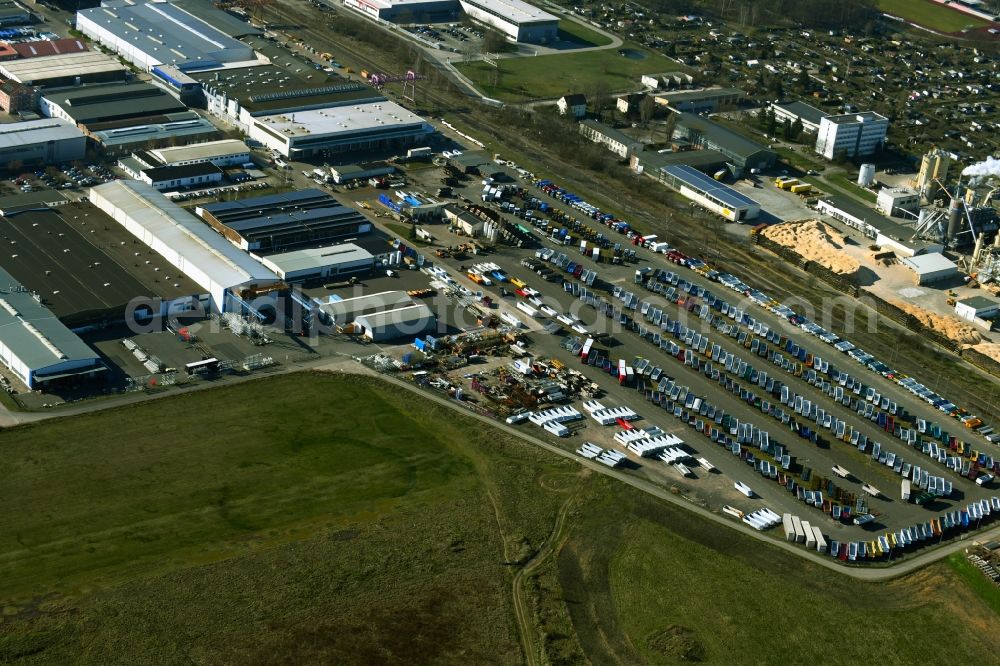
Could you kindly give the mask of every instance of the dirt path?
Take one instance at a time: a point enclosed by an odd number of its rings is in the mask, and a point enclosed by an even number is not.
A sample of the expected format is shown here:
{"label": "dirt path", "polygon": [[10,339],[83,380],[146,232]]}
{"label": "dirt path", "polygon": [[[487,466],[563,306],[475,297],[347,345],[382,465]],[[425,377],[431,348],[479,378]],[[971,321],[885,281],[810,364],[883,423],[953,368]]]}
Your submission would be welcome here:
{"label": "dirt path", "polygon": [[552,531],[535,554],[517,573],[512,582],[512,590],[516,619],[527,664],[531,666],[541,663],[540,648],[536,645],[534,628],[524,586],[524,580],[528,576],[558,550],[567,537],[566,528],[568,514],[579,494],[580,490],[579,485],[559,508]]}

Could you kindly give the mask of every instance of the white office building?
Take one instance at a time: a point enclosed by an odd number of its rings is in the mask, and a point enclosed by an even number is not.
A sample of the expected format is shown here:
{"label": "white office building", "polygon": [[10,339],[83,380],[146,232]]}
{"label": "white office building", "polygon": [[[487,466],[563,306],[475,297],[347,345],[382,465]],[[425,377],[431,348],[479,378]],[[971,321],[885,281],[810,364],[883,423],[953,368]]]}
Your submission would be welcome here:
{"label": "white office building", "polygon": [[815,147],[815,152],[831,160],[841,157],[851,157],[872,155],[885,144],[888,127],[888,119],[874,112],[856,113],[824,117],[820,121]]}

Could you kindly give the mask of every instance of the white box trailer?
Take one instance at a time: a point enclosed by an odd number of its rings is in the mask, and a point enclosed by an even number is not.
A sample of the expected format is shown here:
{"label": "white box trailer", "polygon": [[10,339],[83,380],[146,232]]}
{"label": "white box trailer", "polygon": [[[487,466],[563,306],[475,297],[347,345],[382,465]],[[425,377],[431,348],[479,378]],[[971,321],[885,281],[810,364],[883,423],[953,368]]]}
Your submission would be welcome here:
{"label": "white box trailer", "polygon": [[901,500],[905,502],[910,500],[911,493],[911,482],[907,479],[903,479],[901,482]]}
{"label": "white box trailer", "polygon": [[808,521],[802,521],[801,525],[805,538],[805,544],[807,548],[816,548],[816,537],[813,528]]}
{"label": "white box trailer", "polygon": [[815,544],[816,551],[821,553],[825,553],[827,549],[827,543],[821,532],[820,528],[817,526],[811,526],[814,534]]}
{"label": "white box trailer", "polygon": [[723,513],[730,515],[739,519],[742,519],[744,515],[744,512],[730,505],[724,505],[723,509]]}
{"label": "white box trailer", "polygon": [[803,529],[801,520],[798,516],[792,515],[793,524],[793,528],[795,532],[795,541],[798,543],[804,543],[805,539],[805,533]]}
{"label": "white box trailer", "polygon": [[570,433],[569,429],[565,426],[555,421],[547,421],[542,426],[545,430],[558,437],[567,437]]}
{"label": "white box trailer", "polygon": [[784,513],[782,517],[783,528],[786,541],[794,542],[796,539],[796,533],[793,520],[790,513]]}
{"label": "white box trailer", "polygon": [[535,318],[539,317],[538,311],[522,301],[518,301],[516,304],[516,308],[526,314],[530,317]]}

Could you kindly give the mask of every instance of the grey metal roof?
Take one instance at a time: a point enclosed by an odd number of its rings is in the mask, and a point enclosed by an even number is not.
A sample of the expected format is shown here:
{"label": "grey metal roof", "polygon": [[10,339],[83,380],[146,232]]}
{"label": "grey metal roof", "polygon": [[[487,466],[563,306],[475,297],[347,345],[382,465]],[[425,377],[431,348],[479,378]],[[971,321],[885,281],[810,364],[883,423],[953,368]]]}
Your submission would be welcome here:
{"label": "grey metal roof", "polygon": [[130,3],[114,1],[102,3],[101,7],[79,10],[76,21],[90,21],[129,44],[135,43],[136,50],[141,51],[160,63],[175,64],[183,68],[187,66],[204,67],[217,66],[224,63],[253,60],[253,53],[250,47],[175,3],[165,2],[142,2]]}
{"label": "grey metal roof", "polygon": [[121,126],[93,131],[94,138],[107,148],[137,144],[156,143],[170,138],[201,137],[210,138],[220,134],[219,130],[209,121],[194,112],[184,111],[184,112],[165,114],[160,121],[141,124],[122,124]]}
{"label": "grey metal roof", "polygon": [[975,296],[965,299],[959,300],[958,303],[974,309],[978,311],[995,307],[999,305],[997,301],[981,296]]}
{"label": "grey metal roof", "polygon": [[86,361],[100,364],[99,356],[76,335],[60,322],[54,314],[25,289],[6,270],[0,269],[0,340],[4,345],[14,353],[20,361],[32,371],[39,371],[49,367],[71,362]]}
{"label": "grey metal roof", "polygon": [[226,34],[235,38],[250,35],[262,35],[263,31],[252,26],[247,22],[225,11],[219,9],[209,0],[172,0],[174,4]]}
{"label": "grey metal roof", "polygon": [[916,232],[914,228],[899,223],[878,213],[867,206],[846,195],[825,196],[820,200],[830,204],[841,211],[854,218],[860,220],[873,227],[879,232],[896,240],[902,241],[913,237]]}
{"label": "grey metal roof", "polygon": [[699,191],[709,194],[723,203],[737,209],[748,206],[759,206],[758,202],[690,166],[684,165],[673,165],[671,166],[663,167],[662,171],[684,182]]}
{"label": "grey metal roof", "polygon": [[56,104],[71,118],[78,124],[86,124],[96,121],[105,122],[123,118],[159,115],[187,110],[186,106],[156,86],[144,83],[117,83],[102,85],[93,85],[47,90],[43,97]]}
{"label": "grey metal roof", "polygon": [[760,152],[769,152],[766,147],[710,120],[692,113],[681,112],[677,124],[690,130],[694,130],[710,143],[721,149],[746,158]]}
{"label": "grey metal roof", "polygon": [[957,265],[942,254],[940,253],[929,253],[908,258],[903,259],[902,262],[912,269],[916,273],[921,275],[937,273],[937,272],[951,270],[957,271]]}
{"label": "grey metal roof", "polygon": [[787,103],[774,105],[798,117],[804,121],[819,125],[820,121],[829,114],[815,107],[800,101],[794,101]]}
{"label": "grey metal roof", "polygon": [[64,120],[53,118],[38,119],[6,124],[0,124],[0,149],[4,149],[41,143],[71,139],[79,139],[84,137],[83,132],[75,126]]}
{"label": "grey metal roof", "polygon": [[352,242],[324,247],[306,249],[266,256],[263,263],[277,272],[286,274],[309,269],[319,269],[327,267],[362,261],[373,261],[374,255]]}
{"label": "grey metal roof", "polygon": [[335,318],[338,324],[352,322],[356,317],[403,306],[408,306],[414,303],[412,297],[402,291],[386,291],[372,294],[366,294],[337,301],[332,301],[321,305],[322,310]]}
{"label": "grey metal roof", "polygon": [[31,192],[27,192],[0,197],[0,216],[5,216],[15,212],[64,203],[67,199],[57,190],[44,188]]}
{"label": "grey metal roof", "polygon": [[697,168],[716,168],[725,164],[729,159],[719,151],[705,149],[703,150],[690,150],[660,153],[656,152],[643,152],[638,154],[639,163],[646,169],[656,169],[673,165],[685,165]]}
{"label": "grey metal roof", "polygon": [[600,135],[607,139],[629,146],[635,144],[640,144],[639,140],[630,136],[619,130],[603,123],[590,119],[580,120],[580,124],[590,128]]}
{"label": "grey metal roof", "polygon": [[413,305],[363,315],[356,318],[354,322],[370,330],[377,330],[383,327],[401,325],[424,321],[435,321],[434,311],[424,303],[417,303]]}

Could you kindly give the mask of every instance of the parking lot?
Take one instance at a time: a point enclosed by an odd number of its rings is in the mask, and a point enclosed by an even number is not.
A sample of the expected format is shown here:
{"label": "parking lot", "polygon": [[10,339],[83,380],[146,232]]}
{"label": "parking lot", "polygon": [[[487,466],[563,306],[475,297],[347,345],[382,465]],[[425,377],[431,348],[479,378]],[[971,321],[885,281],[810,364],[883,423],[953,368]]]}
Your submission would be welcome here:
{"label": "parking lot", "polygon": [[[787,320],[790,312],[752,292],[723,296],[727,283],[742,290],[739,278],[720,278],[669,261],[668,257],[633,246],[623,236],[586,219],[589,234],[577,230],[569,245],[534,226],[545,251],[502,249],[482,260],[497,264],[502,273],[522,280],[538,293],[533,298],[545,306],[540,319],[529,323],[533,354],[573,363],[572,347],[588,338],[563,326],[558,334],[549,334],[541,325],[553,322],[546,310],[579,319],[590,335],[608,334],[594,345],[616,370],[620,358],[632,367],[649,366],[637,386],[622,387],[612,374],[588,365],[579,368],[606,390],[606,402],[630,406],[643,417],[636,427],[654,426],[681,436],[697,457],[705,457],[728,480],[741,480],[752,488],[756,498],[749,501],[726,482],[696,466],[683,478],[661,461],[629,458],[664,483],[673,483],[711,505],[732,504],[748,511],[763,505],[811,520],[835,541],[870,540],[875,535],[921,523],[960,509],[972,500],[989,499],[994,491],[970,480],[969,446],[987,452],[993,445],[894,381],[864,366],[870,359],[848,345],[828,346],[827,340],[838,340],[832,332],[805,330]],[[664,381],[710,403],[713,415],[724,411],[727,424],[738,432],[769,433],[772,455],[757,453],[748,466],[744,444],[739,457],[712,439],[711,429],[724,430],[703,413],[678,419],[673,415],[690,412],[681,405],[668,410],[646,400]],[[681,351],[692,346],[678,338],[676,352],[659,326],[657,344],[652,344],[653,325],[643,320],[650,309],[658,310],[661,324],[669,319],[689,328],[703,346],[701,363]],[[627,314],[626,323],[617,322],[565,289],[580,265],[600,275],[590,297]],[[915,472],[950,485],[951,496],[923,497],[919,506],[900,497],[902,471]],[[613,263],[603,254],[599,263],[581,254],[576,239],[597,231],[606,235],[610,244],[636,252],[636,262],[622,252],[622,263]],[[926,441],[932,430],[948,430],[971,444],[915,449],[905,439],[917,434]],[[512,307],[523,298],[508,283],[484,287],[468,284],[485,291],[525,321],[529,316]],[[648,267],[670,274],[663,294],[646,289],[648,274],[636,285],[635,268]],[[767,476],[778,471],[821,500],[812,507]],[[575,450],[583,439],[613,449],[609,428],[600,440],[590,426],[562,442]],[[533,197],[572,216],[580,212],[521,181],[528,203]],[[721,296],[740,306],[741,321],[728,318],[708,304]],[[831,517],[831,504],[849,507],[850,515],[872,515],[863,526]],[[467,262],[444,260],[455,275]],[[739,359],[744,365],[719,363],[720,354]],[[760,461],[778,461],[765,474],[761,477]],[[559,253],[567,257],[562,269],[550,262]],[[694,306],[712,314],[705,320],[694,314]],[[624,294],[632,294],[635,311],[625,305]],[[479,187],[477,183],[463,190],[470,198]],[[848,436],[837,435],[838,422]],[[833,468],[849,472],[842,478]],[[645,313],[639,301],[650,303]],[[787,455],[787,470],[780,464]],[[759,380],[765,373],[772,381]]]}

